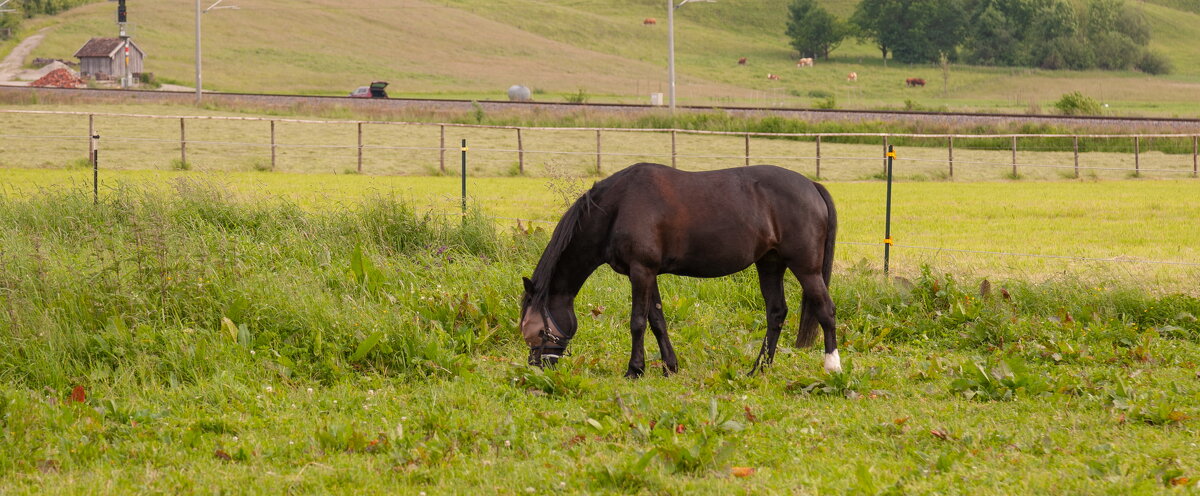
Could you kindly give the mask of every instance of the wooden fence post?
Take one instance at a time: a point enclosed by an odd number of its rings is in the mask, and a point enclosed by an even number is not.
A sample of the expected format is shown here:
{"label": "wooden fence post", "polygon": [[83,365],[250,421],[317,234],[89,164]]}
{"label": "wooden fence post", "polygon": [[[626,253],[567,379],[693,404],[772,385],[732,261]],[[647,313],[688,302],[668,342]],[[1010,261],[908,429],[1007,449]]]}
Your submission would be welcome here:
{"label": "wooden fence post", "polygon": [[1193,177],[1197,177],[1198,173],[1198,147],[1198,142],[1200,142],[1200,136],[1193,136]]}
{"label": "wooden fence post", "polygon": [[596,172],[598,175],[602,173],[601,150],[601,133],[599,129],[596,129],[595,133],[596,139]]}
{"label": "wooden fence post", "polygon": [[444,175],[446,174],[445,158],[445,153],[446,149],[445,144],[445,126],[441,124],[440,129],[440,135],[439,148],[440,162],[439,169],[441,174]]}
{"label": "wooden fence post", "polygon": [[186,167],[187,163],[186,152],[186,138],[185,119],[180,117],[180,147],[182,167]]}
{"label": "wooden fence post", "polygon": [[1073,136],[1074,163],[1074,174],[1075,178],[1079,178],[1079,136]]}
{"label": "wooden fence post", "polygon": [[275,131],[276,124],[276,120],[270,120],[270,139],[271,161],[271,168],[273,172],[276,168],[277,151],[276,138],[276,129]]}
{"label": "wooden fence post", "polygon": [[1017,158],[1016,156],[1017,152],[1017,140],[1016,136],[1011,136],[1012,162],[1012,179],[1018,179]]}
{"label": "wooden fence post", "polygon": [[672,129],[670,134],[671,138],[671,165],[673,168],[677,168],[677,164],[676,157],[677,157],[676,150],[676,130]]}
{"label": "wooden fence post", "polygon": [[1134,140],[1135,168],[1135,176],[1140,176],[1140,137],[1135,135]]}
{"label": "wooden fence post", "polygon": [[520,175],[524,175],[525,169],[524,153],[523,148],[522,131],[520,127],[516,128],[516,133],[518,150],[518,154],[519,162],[518,161],[519,173]]}
{"label": "wooden fence post", "polygon": [[821,179],[821,170],[820,172],[821,164],[821,136],[817,134],[816,139],[816,175],[817,179]]}
{"label": "wooden fence post", "polygon": [[750,165],[750,134],[746,133],[744,137],[745,139],[745,165],[748,166]]}
{"label": "wooden fence post", "polygon": [[357,172],[361,174],[363,170],[363,123],[359,122],[357,125]]}
{"label": "wooden fence post", "polygon": [[954,174],[953,164],[954,164],[953,152],[954,150],[954,140],[953,136],[948,136],[948,156],[949,174],[949,178],[953,178]]}

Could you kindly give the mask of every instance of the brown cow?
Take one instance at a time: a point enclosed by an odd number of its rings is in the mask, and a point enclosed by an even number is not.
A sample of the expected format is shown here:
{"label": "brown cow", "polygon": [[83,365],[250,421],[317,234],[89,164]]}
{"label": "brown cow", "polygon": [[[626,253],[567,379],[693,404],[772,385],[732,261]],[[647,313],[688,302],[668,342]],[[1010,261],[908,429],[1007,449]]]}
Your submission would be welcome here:
{"label": "brown cow", "polygon": [[739,66],[740,65],[745,66],[747,63],[747,58],[745,57],[740,57],[737,62]]}
{"label": "brown cow", "polygon": [[797,68],[808,67],[813,67],[813,58],[802,58],[797,61]]}
{"label": "brown cow", "polygon": [[643,22],[643,24],[647,26],[652,25],[656,25],[656,19],[654,18],[645,18]]}
{"label": "brown cow", "polygon": [[856,82],[858,78],[858,76],[856,72],[850,72],[847,77],[848,82]]}
{"label": "brown cow", "polygon": [[924,87],[926,83],[925,79],[919,78],[906,78],[906,86],[911,87],[918,87],[916,86]]}
{"label": "brown cow", "polygon": [[767,75],[767,79],[772,80],[779,80],[780,78],[780,76],[775,74],[769,73]]}

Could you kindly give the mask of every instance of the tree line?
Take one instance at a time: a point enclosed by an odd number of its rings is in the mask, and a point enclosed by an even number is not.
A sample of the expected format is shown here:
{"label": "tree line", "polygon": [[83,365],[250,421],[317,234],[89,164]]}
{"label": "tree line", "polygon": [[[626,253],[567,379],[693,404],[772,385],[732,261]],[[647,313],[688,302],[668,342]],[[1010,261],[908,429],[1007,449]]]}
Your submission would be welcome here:
{"label": "tree line", "polygon": [[792,46],[804,57],[827,57],[845,40],[852,37],[875,46],[885,61],[889,58],[906,63],[936,63],[942,58],[978,65],[1036,67],[1048,69],[1136,69],[1154,75],[1171,71],[1169,59],[1147,48],[1151,37],[1150,26],[1142,12],[1125,4],[1123,0],[862,0],[848,20],[839,19],[820,6],[816,0],[794,0],[789,7],[789,20],[786,33]]}

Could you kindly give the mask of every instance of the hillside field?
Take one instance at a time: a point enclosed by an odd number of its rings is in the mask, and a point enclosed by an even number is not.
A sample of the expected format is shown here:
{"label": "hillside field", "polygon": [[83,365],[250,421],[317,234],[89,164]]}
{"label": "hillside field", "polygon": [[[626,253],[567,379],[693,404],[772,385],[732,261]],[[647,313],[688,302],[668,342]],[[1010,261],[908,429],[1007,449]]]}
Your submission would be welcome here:
{"label": "hillside field", "polygon": [[[666,92],[666,29],[663,8],[657,1],[574,2],[435,0],[413,0],[398,4],[381,0],[262,0],[204,13],[204,78],[207,89],[223,91],[342,95],[374,79],[391,81],[390,93],[401,96],[503,99],[506,87],[520,83],[534,89],[536,99],[557,101],[581,91],[595,101],[647,102],[650,92]],[[1134,72],[1064,71],[953,66],[947,86],[938,67],[890,63],[885,68],[875,49],[851,39],[812,69],[798,70],[784,34],[787,1],[697,3],[678,10],[676,31],[679,102],[696,105],[811,106],[832,94],[838,106],[849,108],[920,108],[1049,113],[1052,102],[1067,92],[1079,90],[1108,105],[1107,112],[1122,115],[1194,116],[1200,114],[1200,32],[1200,14],[1172,3],[1137,2],[1153,28],[1152,48],[1166,54],[1176,69],[1172,75],[1153,77]],[[166,0],[131,8],[132,36],[149,55],[147,68],[165,82],[188,86],[194,81],[194,8],[189,0]],[[115,35],[111,4],[103,2],[26,23],[25,32],[47,27],[47,38],[30,57],[69,58],[90,36]],[[848,16],[854,2],[825,2],[836,15]],[[904,88],[906,77],[922,77],[931,83],[924,88]],[[847,72],[858,72],[858,83],[847,83]],[[648,16],[660,21],[650,28],[641,23]],[[779,81],[766,80],[766,73],[782,74]],[[750,59],[746,67],[735,65],[740,56]]]}

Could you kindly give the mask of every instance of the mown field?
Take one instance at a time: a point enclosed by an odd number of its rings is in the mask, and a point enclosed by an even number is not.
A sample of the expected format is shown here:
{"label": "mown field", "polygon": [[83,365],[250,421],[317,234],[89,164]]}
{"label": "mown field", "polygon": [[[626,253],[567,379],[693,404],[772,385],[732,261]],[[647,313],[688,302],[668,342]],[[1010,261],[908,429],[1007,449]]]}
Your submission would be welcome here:
{"label": "mown field", "polygon": [[[583,324],[567,361],[550,372],[521,367],[526,351],[515,329],[521,276],[530,274],[550,230],[493,217],[553,219],[586,181],[575,178],[470,178],[474,207],[466,219],[426,213],[455,213],[458,178],[147,171],[105,171],[100,205],[93,205],[85,170],[0,170],[0,358],[0,493],[174,492],[637,493],[659,494],[1148,493],[1194,490],[1200,468],[1193,417],[1200,415],[1200,326],[1194,267],[1053,261],[896,250],[897,281],[882,277],[877,246],[840,245],[833,286],[846,374],[821,373],[819,351],[786,349],[767,373],[747,378],[765,320],[753,270],[716,281],[663,277],[664,307],[682,364],[678,376],[621,379],[628,351],[628,283],[607,269],[598,271],[577,300]],[[1196,262],[1197,234],[1186,227],[1200,212],[1191,181],[1126,180],[982,183],[911,182],[897,186],[894,234],[902,244]],[[881,237],[881,183],[830,183],[842,222],[840,240],[870,243]],[[794,280],[787,289],[793,307],[800,300]],[[799,315],[794,309],[785,328],[795,333]]]}
{"label": "mown field", "polygon": [[[603,3],[534,1],[413,0],[400,5],[384,0],[260,0],[233,10],[214,10],[202,16],[205,88],[218,91],[343,95],[373,80],[389,80],[391,95],[502,100],[509,85],[522,84],[533,89],[535,99],[555,102],[580,93],[594,101],[648,102],[650,92],[666,92],[667,31],[663,2],[648,0],[621,0]],[[786,36],[787,0],[686,5],[677,11],[676,46],[679,103],[697,105],[812,106],[830,101],[841,108],[918,108],[1018,112],[1050,112],[1061,95],[1078,90],[1109,106],[1104,111],[1124,115],[1196,116],[1200,109],[1196,96],[1200,83],[1200,45],[1195,44],[1198,13],[1168,1],[1135,3],[1152,29],[1151,47],[1173,62],[1173,74],[1154,77],[1131,71],[1057,71],[953,65],[947,80],[934,64],[883,63],[874,47],[851,38],[813,68],[798,71]],[[168,84],[194,85],[194,6],[190,0],[165,0],[130,8],[131,35],[148,54],[146,69]],[[46,38],[30,57],[68,58],[92,36],[115,35],[112,5],[102,2],[26,22],[16,37],[24,37],[47,27]],[[819,2],[842,19],[850,16],[856,2]],[[927,88],[905,88],[905,78],[926,78]],[[656,27],[643,26],[646,17],[658,18]],[[856,84],[845,80],[850,71],[860,75]],[[747,67],[735,64],[741,56],[750,59]],[[767,80],[768,72],[781,75],[780,80]]]}

